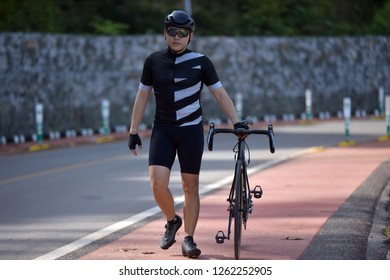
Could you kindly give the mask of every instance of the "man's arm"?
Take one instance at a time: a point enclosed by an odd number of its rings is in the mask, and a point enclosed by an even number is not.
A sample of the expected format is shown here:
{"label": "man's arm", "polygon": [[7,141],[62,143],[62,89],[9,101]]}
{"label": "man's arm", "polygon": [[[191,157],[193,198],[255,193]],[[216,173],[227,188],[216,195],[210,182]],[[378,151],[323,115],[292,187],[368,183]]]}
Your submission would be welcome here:
{"label": "man's arm", "polygon": [[129,147],[132,153],[136,156],[137,156],[136,147],[136,145],[138,145],[140,150],[141,148],[142,150],[142,144],[140,139],[138,135],[139,127],[140,124],[148,103],[151,91],[151,89],[149,90],[145,90],[139,89],[137,93],[135,101],[133,107],[131,122],[130,128],[129,131]]}
{"label": "man's arm", "polygon": [[234,105],[231,99],[228,94],[224,88],[225,87],[220,87],[218,88],[210,90],[216,99],[222,110],[225,114],[231,121],[234,124],[240,121],[238,118],[236,110]]}
{"label": "man's arm", "polygon": [[139,89],[137,93],[133,107],[131,120],[131,124],[129,132],[129,134],[138,134],[139,126],[140,124],[145,111],[148,103],[151,91],[151,90],[147,91],[145,90]]}

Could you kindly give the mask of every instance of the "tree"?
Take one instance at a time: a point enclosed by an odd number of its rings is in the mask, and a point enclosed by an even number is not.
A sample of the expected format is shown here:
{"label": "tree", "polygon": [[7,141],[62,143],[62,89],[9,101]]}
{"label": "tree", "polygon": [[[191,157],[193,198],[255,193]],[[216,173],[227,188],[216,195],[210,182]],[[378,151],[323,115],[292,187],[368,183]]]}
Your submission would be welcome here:
{"label": "tree", "polygon": [[[199,35],[226,35],[230,36],[251,35],[291,36],[332,35],[363,35],[367,34],[386,35],[390,34],[389,0],[251,0],[197,0],[192,2],[192,10],[198,26],[197,31]],[[184,1],[172,0],[159,1],[155,0],[144,0],[140,1],[128,0],[1,0],[0,4],[0,31],[90,34],[105,34],[109,35],[128,34],[162,33],[163,19],[173,9],[183,9]]]}
{"label": "tree", "polygon": [[371,25],[369,31],[370,32],[374,34],[385,34],[389,35],[390,33],[390,22],[389,18],[390,12],[390,0],[387,0],[384,5],[382,9],[377,9],[373,17],[373,20]]}

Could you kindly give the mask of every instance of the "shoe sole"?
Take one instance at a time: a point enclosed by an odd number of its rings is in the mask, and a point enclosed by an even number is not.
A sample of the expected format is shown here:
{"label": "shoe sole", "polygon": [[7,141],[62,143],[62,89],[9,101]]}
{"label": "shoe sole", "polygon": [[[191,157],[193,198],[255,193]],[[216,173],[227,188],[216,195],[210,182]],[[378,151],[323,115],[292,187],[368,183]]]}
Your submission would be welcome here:
{"label": "shoe sole", "polygon": [[199,258],[197,257],[201,254],[201,250],[196,248],[196,249],[193,250],[187,253],[183,250],[182,251],[183,256],[193,259]]}
{"label": "shoe sole", "polygon": [[160,248],[164,250],[166,250],[170,248],[176,241],[177,240],[173,240],[173,241],[167,244],[163,247],[160,245]]}

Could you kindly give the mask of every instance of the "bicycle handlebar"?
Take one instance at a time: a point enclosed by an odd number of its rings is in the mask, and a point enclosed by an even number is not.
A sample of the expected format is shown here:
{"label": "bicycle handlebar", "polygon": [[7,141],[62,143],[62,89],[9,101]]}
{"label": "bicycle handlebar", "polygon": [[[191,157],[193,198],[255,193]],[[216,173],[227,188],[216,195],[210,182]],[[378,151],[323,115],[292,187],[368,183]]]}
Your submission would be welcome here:
{"label": "bicycle handlebar", "polygon": [[273,153],[275,152],[273,127],[270,123],[267,130],[248,130],[241,128],[237,129],[219,128],[215,128],[214,123],[210,123],[210,128],[207,139],[207,143],[209,151],[213,151],[213,139],[215,134],[222,133],[228,133],[233,134],[240,138],[244,138],[249,135],[252,134],[258,134],[267,135],[269,140],[269,144],[270,152]]}

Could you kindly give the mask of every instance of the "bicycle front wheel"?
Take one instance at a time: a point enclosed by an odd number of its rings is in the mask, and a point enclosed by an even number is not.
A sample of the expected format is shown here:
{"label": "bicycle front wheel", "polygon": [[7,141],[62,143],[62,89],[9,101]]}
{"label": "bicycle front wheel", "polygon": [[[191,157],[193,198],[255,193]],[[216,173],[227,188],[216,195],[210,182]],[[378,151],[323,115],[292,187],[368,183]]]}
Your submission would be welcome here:
{"label": "bicycle front wheel", "polygon": [[244,190],[243,165],[243,161],[238,161],[236,165],[235,176],[235,187],[234,210],[234,253],[236,261],[240,258],[241,238],[242,230],[243,200]]}

